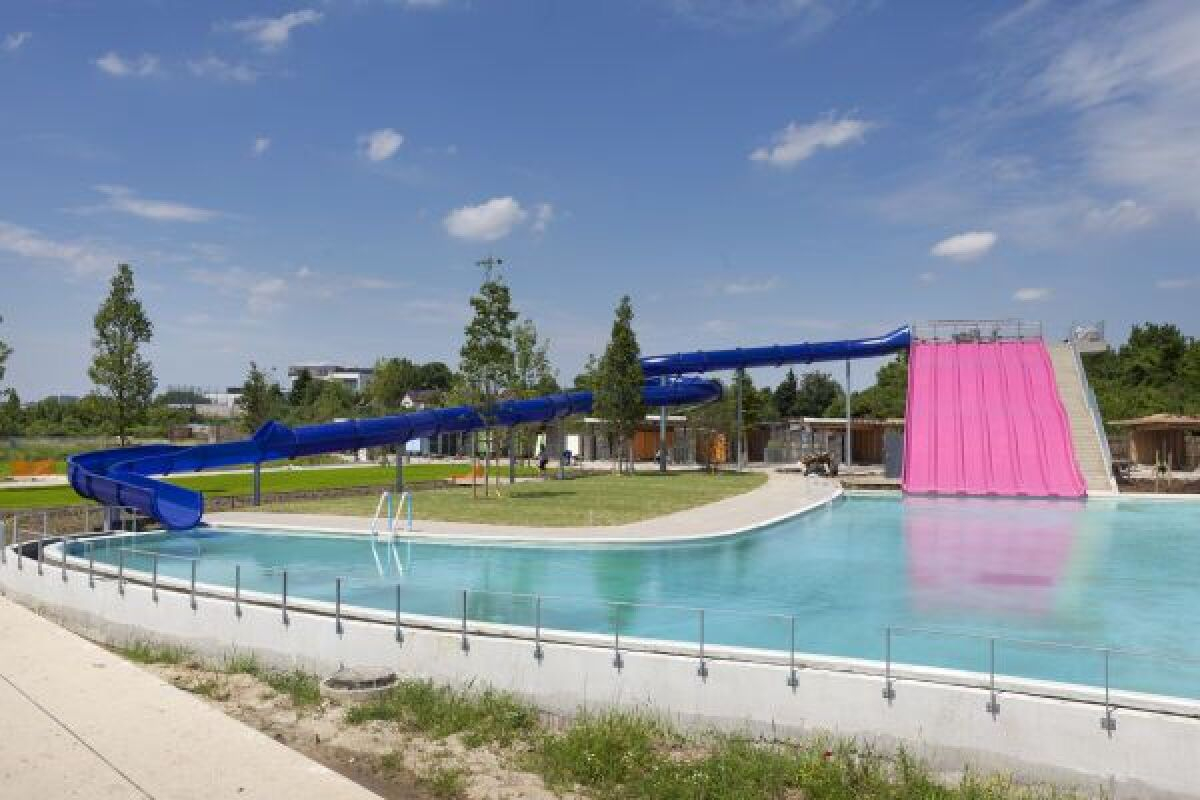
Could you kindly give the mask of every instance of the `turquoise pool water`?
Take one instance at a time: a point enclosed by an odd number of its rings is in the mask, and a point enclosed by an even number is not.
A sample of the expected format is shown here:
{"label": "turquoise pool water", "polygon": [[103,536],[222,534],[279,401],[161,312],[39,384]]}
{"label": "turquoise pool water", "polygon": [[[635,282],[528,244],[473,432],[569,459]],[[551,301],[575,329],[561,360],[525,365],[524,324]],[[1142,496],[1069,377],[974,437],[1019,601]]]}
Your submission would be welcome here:
{"label": "turquoise pool water", "polygon": [[[210,529],[137,538],[137,551],[125,553],[126,568],[150,570],[151,553],[160,553],[160,574],[186,579],[195,558],[200,582],[232,585],[235,565],[241,565],[243,589],[277,593],[286,567],[291,596],[332,601],[335,577],[344,577],[343,602],[394,611],[397,585],[405,612],[459,617],[465,589],[471,619],[533,625],[536,594],[542,595],[542,626],[561,629],[696,641],[703,607],[706,642],[788,650],[794,616],[797,651],[882,660],[885,627],[896,626],[1114,648],[1154,655],[1113,653],[1110,665],[1113,686],[1200,699],[1200,503],[1094,499],[1085,502],[1000,499],[852,497],[821,510],[749,534],[695,543],[624,546],[450,544],[403,540],[391,545],[341,537]],[[996,670],[1002,674],[1101,685],[1104,657],[1094,652],[997,641]],[[987,671],[989,642],[943,635],[896,632],[891,655],[898,662]],[[115,564],[125,538],[96,549],[96,560]]]}

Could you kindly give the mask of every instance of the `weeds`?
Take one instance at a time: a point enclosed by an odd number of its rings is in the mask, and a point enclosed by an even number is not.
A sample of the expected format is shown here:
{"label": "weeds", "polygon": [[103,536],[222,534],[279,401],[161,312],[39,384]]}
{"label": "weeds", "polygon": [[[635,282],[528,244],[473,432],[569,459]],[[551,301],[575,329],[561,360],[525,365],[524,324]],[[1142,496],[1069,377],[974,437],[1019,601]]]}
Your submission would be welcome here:
{"label": "weeds", "polygon": [[537,711],[506,693],[489,690],[474,692],[436,686],[425,681],[403,681],[380,698],[348,709],[345,720],[354,725],[371,720],[392,720],[438,737],[461,733],[466,744],[472,747],[491,742],[507,745],[534,732],[537,726]]}
{"label": "weeds", "polygon": [[435,797],[451,800],[465,796],[466,788],[465,772],[462,768],[440,765],[432,768],[421,777],[421,781]]}
{"label": "weeds", "polygon": [[255,655],[251,654],[241,654],[235,653],[226,657],[223,666],[223,671],[229,674],[242,674],[254,676],[259,676],[263,670]]}
{"label": "weeds", "polygon": [[315,705],[319,703],[321,698],[318,678],[300,670],[291,671],[263,672],[258,676],[275,691],[289,696],[293,705],[298,707]]}
{"label": "weeds", "polygon": [[145,641],[135,641],[116,648],[117,652],[125,658],[138,664],[156,664],[179,665],[187,661],[190,655],[188,651],[180,647],[168,645],[161,645]]}

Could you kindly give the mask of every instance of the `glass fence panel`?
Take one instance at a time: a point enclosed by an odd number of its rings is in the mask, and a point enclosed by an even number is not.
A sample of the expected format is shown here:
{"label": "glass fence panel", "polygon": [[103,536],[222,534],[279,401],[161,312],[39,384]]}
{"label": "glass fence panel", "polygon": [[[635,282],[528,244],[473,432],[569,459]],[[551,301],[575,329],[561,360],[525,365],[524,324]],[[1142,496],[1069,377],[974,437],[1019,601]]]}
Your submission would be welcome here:
{"label": "glass fence panel", "polygon": [[[704,613],[704,633],[706,646],[724,646],[775,651],[787,654],[792,652],[794,641],[796,648],[800,647],[801,626],[790,617],[782,615],[707,609]],[[794,640],[793,631],[797,634]]]}
{"label": "glass fence panel", "polygon": [[[907,628],[890,628],[890,660],[893,665],[899,664],[974,672],[988,674],[990,665],[989,639],[938,631]],[[888,631],[879,631],[879,659],[886,659],[889,655]]]}
{"label": "glass fence panel", "polygon": [[1084,647],[1058,646],[1051,643],[1014,640],[996,640],[996,671],[998,675],[1081,685],[1094,688],[1103,688],[1105,681],[1103,653],[1098,650]]}
{"label": "glass fence panel", "polygon": [[1126,691],[1182,697],[1200,700],[1200,659],[1176,658],[1154,654],[1119,651],[1111,652],[1109,659],[1110,684],[1113,691]]}

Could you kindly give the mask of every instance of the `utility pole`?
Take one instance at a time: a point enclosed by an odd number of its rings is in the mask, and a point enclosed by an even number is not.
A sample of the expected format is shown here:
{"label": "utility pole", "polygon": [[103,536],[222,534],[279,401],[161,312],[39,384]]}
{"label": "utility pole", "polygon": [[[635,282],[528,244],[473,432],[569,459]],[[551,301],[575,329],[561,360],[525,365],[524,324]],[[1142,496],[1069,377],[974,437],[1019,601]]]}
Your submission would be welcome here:
{"label": "utility pole", "polygon": [[845,363],[845,432],[844,455],[844,463],[847,467],[852,465],[852,432],[851,427],[852,423],[851,408],[851,363],[848,358]]}

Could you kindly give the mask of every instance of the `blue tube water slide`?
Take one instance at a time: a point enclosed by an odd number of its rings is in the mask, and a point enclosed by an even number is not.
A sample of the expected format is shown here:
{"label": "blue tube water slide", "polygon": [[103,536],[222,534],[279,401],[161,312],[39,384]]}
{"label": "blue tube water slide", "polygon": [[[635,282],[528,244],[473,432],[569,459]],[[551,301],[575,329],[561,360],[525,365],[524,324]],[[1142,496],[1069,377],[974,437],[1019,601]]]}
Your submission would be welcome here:
{"label": "blue tube water slide", "polygon": [[[77,454],[68,458],[68,479],[77,493],[106,505],[132,507],[172,530],[190,529],[200,522],[204,508],[202,493],[151,477],[401,443],[440,434],[465,432],[490,426],[503,427],[546,422],[592,410],[592,392],[568,392],[498,403],[487,417],[479,408],[464,406],[290,428],[276,421],[266,423],[247,440],[196,446],[142,445]],[[648,381],[643,391],[644,402],[651,407],[703,404],[721,397],[720,384],[689,375],[718,370],[871,357],[908,348],[909,328],[901,328],[880,338],[677,354],[642,359],[643,370],[648,378],[669,377],[665,382]]]}

